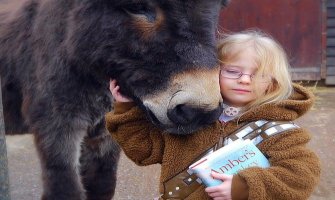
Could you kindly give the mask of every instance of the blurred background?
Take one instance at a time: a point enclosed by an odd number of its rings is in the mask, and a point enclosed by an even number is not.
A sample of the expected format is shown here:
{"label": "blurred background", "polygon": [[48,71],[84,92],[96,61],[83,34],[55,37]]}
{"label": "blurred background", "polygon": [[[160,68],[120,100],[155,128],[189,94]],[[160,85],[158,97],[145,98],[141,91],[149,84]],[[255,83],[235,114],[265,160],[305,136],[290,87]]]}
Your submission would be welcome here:
{"label": "blurred background", "polygon": [[232,0],[228,7],[221,11],[219,30],[222,32],[235,32],[253,28],[257,28],[262,30],[271,35],[284,46],[290,60],[292,67],[292,75],[294,80],[311,80],[315,81],[324,80],[325,84],[330,85],[335,85],[335,0],[282,0],[278,1],[264,0]]}

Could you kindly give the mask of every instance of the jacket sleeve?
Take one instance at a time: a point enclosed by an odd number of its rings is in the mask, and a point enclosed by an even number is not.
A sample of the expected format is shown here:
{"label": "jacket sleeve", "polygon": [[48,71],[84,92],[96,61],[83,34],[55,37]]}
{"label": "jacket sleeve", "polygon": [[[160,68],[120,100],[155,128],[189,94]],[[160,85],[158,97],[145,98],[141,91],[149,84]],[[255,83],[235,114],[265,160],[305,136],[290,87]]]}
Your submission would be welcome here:
{"label": "jacket sleeve", "polygon": [[233,176],[232,191],[232,200],[248,199],[269,200],[267,199],[285,200],[289,199],[302,200],[308,199],[319,180],[320,174],[320,163],[318,157],[310,150],[306,146],[310,139],[309,133],[300,128],[281,134],[268,139],[260,144],[259,148],[263,153],[269,157],[271,167],[264,169],[256,167],[241,170],[238,174]]}
{"label": "jacket sleeve", "polygon": [[116,103],[114,106],[114,112],[110,112],[106,114],[106,125],[113,138],[117,141],[123,150],[127,157],[128,157],[138,165],[148,165],[152,164],[161,163],[164,147],[164,143],[162,134],[161,130],[155,127],[147,120],[143,112],[137,107],[128,103]]}

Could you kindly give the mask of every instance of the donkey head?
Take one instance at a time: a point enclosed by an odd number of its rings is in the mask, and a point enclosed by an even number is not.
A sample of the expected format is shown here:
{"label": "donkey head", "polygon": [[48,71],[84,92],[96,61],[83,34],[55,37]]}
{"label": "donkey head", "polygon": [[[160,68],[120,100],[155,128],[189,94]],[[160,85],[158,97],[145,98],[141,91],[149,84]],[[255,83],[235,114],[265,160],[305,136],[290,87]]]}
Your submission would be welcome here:
{"label": "donkey head", "polygon": [[78,40],[76,46],[82,49],[94,49],[94,51],[81,51],[80,58],[91,64],[95,71],[99,71],[117,80],[123,94],[132,98],[141,106],[153,123],[163,128],[169,132],[180,134],[187,134],[206,124],[210,123],[217,119],[221,111],[221,98],[219,84],[218,62],[217,61],[215,32],[220,9],[226,1],[216,0],[107,0],[89,2],[82,1],[77,13],[73,15],[73,23],[77,26],[78,31],[74,30],[75,38]]}

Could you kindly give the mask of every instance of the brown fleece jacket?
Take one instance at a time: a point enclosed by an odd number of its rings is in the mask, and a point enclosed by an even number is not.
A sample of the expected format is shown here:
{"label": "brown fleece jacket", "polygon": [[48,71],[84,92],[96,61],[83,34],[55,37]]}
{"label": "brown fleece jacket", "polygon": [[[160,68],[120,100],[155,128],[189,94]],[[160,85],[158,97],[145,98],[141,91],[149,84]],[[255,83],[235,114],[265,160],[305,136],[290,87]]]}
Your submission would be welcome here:
{"label": "brown fleece jacket", "polygon": [[[241,116],[237,123],[237,119],[231,121],[222,126],[220,122],[215,123],[198,131],[191,135],[183,136],[164,133],[160,129],[153,126],[146,118],[141,110],[137,107],[132,107],[130,103],[117,104],[113,113],[107,113],[106,118],[107,128],[121,146],[127,156],[132,160],[139,165],[148,165],[157,163],[161,163],[160,192],[164,193],[163,183],[180,172],[187,168],[196,157],[216,143],[221,135],[226,136],[233,132],[247,122],[263,119],[267,120],[290,121],[294,120],[308,111],[312,105],[314,99],[312,94],[306,89],[295,84],[294,89],[294,93],[288,100],[284,100],[277,104],[271,103],[262,105],[254,108]],[[293,200],[307,199],[310,195],[318,182],[320,174],[320,165],[319,160],[315,154],[305,146],[310,141],[310,137],[306,130],[300,128],[288,130],[284,133],[271,137],[259,144],[258,148],[269,157],[271,167],[264,169],[256,167],[249,168],[239,171],[239,173],[233,176],[232,187],[232,200],[248,199],[267,200],[273,199],[278,200]],[[186,198],[190,200],[201,200],[210,199],[202,186]]]}

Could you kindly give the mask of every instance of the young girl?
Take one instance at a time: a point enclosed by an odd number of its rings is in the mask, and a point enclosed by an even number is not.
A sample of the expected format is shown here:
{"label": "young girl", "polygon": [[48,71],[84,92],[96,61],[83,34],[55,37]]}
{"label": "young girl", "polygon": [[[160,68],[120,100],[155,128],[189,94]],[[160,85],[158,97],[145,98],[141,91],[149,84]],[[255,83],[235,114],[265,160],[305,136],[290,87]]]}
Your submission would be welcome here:
{"label": "young girl", "polygon": [[127,156],[139,165],[161,164],[160,190],[162,194],[161,199],[184,199],[197,200],[210,199],[221,200],[255,199],[259,200],[280,199],[307,199],[318,182],[320,174],[320,164],[316,155],[305,146],[311,138],[305,129],[299,128],[291,129],[266,139],[257,146],[269,159],[271,166],[267,168],[252,167],[240,171],[235,175],[212,173],[213,178],[222,180],[224,182],[218,186],[205,188],[204,186],[195,187],[194,185],[187,186],[187,195],[180,195],[181,186],[170,181],[175,176],[189,167],[196,158],[216,143],[220,137],[227,137],[246,123],[262,119],[272,121],[293,121],[308,111],[313,103],[313,97],[311,93],[301,86],[292,84],[288,70],[288,63],[285,53],[279,44],[269,37],[259,32],[245,32],[226,36],[219,42],[218,51],[221,64],[220,79],[221,94],[224,101],[224,110],[217,123],[204,128],[191,135],[183,136],[164,133],[149,122],[139,108],[132,105],[131,100],[124,97],[118,92],[119,88],[113,80],[111,84],[111,91],[116,100],[114,113],[107,113],[106,118],[107,127],[114,139],[118,141]]}

